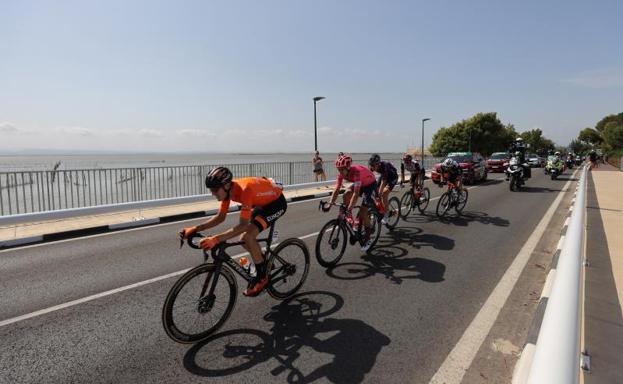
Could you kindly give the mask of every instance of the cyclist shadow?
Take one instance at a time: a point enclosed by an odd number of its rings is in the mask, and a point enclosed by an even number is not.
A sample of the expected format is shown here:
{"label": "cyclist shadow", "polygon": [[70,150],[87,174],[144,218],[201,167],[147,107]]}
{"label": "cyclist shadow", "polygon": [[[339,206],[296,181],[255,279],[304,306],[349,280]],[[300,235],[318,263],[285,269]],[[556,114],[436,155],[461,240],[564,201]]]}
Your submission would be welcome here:
{"label": "cyclist shadow", "polygon": [[[402,255],[409,253],[404,249],[396,246],[399,244],[406,245],[419,249],[426,247],[431,247],[438,250],[452,250],[456,244],[453,239],[443,236],[430,233],[422,233],[423,229],[416,227],[410,227],[402,226],[386,233],[383,237],[379,238],[378,244],[373,251],[373,254],[381,255],[387,251],[384,249],[388,247],[402,249]],[[390,257],[392,256],[386,254],[385,257]],[[394,255],[393,257],[400,257]]]}
{"label": "cyclist shadow", "polygon": [[[273,324],[269,333],[260,330],[246,329],[230,330],[214,335],[207,340],[192,347],[184,357],[184,367],[193,374],[209,377],[221,377],[243,372],[259,364],[274,359],[278,364],[269,371],[274,378],[285,374],[285,380],[289,383],[310,383],[320,380],[335,383],[360,383],[372,368],[380,351],[391,342],[389,338],[363,321],[355,319],[338,319],[326,317],[340,310],[344,302],[341,296],[331,292],[317,291],[298,294],[274,307],[264,316],[264,320]],[[332,360],[315,368],[298,368],[295,364],[302,354],[301,348],[311,349],[319,353],[333,355]],[[306,359],[304,363],[309,363],[311,359]],[[303,369],[309,372],[304,374]]]}
{"label": "cyclist shadow", "polygon": [[362,256],[363,262],[353,262],[341,263],[325,272],[331,277],[342,280],[357,280],[370,277],[374,275],[381,275],[393,283],[401,284],[406,280],[421,280],[427,282],[439,282],[444,281],[445,265],[435,261],[418,257],[411,258],[406,257],[410,252],[402,246],[409,245],[418,249],[425,247],[432,247],[439,250],[450,250],[454,248],[454,240],[443,236],[432,234],[421,234],[422,230],[418,228],[408,228],[402,227],[393,230],[380,239],[378,243],[369,254]]}

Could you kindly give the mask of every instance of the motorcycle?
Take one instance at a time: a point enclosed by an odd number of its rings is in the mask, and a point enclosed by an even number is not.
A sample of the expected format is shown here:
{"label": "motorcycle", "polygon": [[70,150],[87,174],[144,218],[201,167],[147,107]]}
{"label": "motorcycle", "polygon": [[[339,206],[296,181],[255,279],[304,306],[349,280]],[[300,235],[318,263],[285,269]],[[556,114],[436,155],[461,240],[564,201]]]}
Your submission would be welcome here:
{"label": "motorcycle", "polygon": [[574,161],[573,157],[567,157],[566,162],[566,166],[568,169],[572,169],[574,165]]}
{"label": "motorcycle", "polygon": [[575,164],[576,166],[580,166],[582,163],[582,159],[579,155],[575,157]]}
{"label": "motorcycle", "polygon": [[563,173],[564,169],[564,165],[562,161],[558,158],[548,158],[548,161],[544,171],[546,175],[547,174],[551,175],[551,180],[555,180],[559,175]]}
{"label": "motorcycle", "polygon": [[523,167],[520,163],[517,157],[513,156],[506,165],[506,177],[510,182],[509,186],[511,191],[515,191],[525,184],[524,171]]}

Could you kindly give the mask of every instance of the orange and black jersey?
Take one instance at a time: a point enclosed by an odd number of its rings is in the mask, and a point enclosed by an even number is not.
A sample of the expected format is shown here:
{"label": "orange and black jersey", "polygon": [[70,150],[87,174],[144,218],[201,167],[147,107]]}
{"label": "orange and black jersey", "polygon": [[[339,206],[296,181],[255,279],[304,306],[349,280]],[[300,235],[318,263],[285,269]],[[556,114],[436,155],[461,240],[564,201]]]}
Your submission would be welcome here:
{"label": "orange and black jersey", "polygon": [[230,205],[231,201],[237,202],[241,204],[240,218],[248,220],[251,219],[251,210],[256,207],[263,207],[275,201],[282,196],[282,186],[266,178],[258,177],[244,177],[246,178],[233,179],[229,199],[221,202],[219,213],[227,213]]}

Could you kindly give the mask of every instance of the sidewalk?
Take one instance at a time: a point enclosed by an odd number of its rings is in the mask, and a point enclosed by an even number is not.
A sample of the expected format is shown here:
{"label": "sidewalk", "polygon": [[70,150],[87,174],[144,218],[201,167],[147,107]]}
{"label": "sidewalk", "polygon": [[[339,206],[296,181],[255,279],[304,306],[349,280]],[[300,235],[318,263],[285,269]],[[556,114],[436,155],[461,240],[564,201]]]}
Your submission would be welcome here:
{"label": "sidewalk", "polygon": [[623,182],[623,172],[609,165],[601,165],[590,173],[588,180],[587,221],[587,239],[586,244],[587,258],[590,264],[585,270],[584,337],[583,344],[591,358],[591,373],[582,374],[582,382],[589,384],[596,383],[623,383],[623,314],[621,305],[623,298],[623,204],[621,189]]}
{"label": "sidewalk", "polygon": [[[46,221],[28,223],[4,227],[0,227],[0,248],[29,243],[43,241],[45,236],[56,235],[55,238],[60,238],[72,231],[80,231],[86,234],[97,232],[103,232],[109,230],[157,223],[166,218],[184,219],[185,214],[189,218],[202,216],[218,209],[220,205],[218,201],[210,199],[204,202],[172,205],[168,206],[133,210],[103,214],[77,217]],[[316,187],[283,192],[287,199],[294,201],[329,195],[333,191],[333,186],[327,187]],[[231,208],[237,209],[237,205],[233,203]]]}

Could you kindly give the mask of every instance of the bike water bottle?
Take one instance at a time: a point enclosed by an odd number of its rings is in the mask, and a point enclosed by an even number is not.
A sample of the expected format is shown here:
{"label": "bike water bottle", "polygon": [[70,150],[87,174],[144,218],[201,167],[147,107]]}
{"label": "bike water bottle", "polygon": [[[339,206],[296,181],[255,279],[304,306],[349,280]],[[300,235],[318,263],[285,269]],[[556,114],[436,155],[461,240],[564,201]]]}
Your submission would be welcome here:
{"label": "bike water bottle", "polygon": [[278,230],[274,229],[273,232],[272,238],[272,242],[274,243],[278,242],[279,238],[279,234]]}
{"label": "bike water bottle", "polygon": [[250,276],[255,277],[257,275],[254,263],[250,261],[247,257],[244,256],[239,259],[239,264],[241,265],[245,272],[249,274]]}

